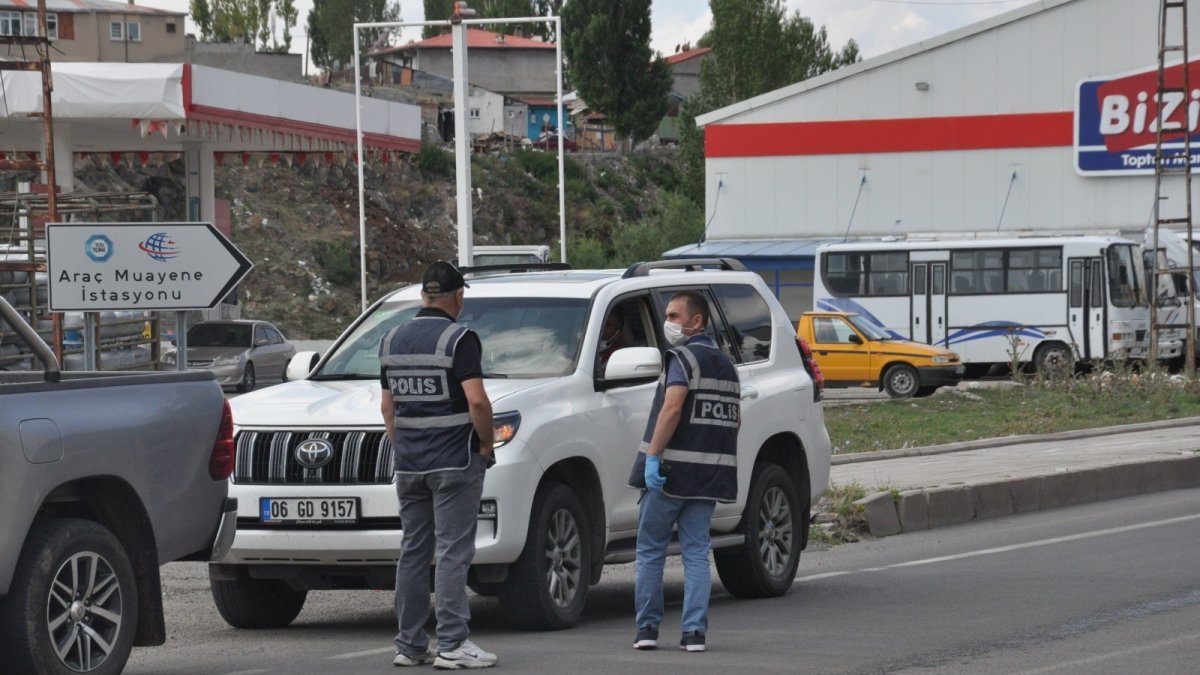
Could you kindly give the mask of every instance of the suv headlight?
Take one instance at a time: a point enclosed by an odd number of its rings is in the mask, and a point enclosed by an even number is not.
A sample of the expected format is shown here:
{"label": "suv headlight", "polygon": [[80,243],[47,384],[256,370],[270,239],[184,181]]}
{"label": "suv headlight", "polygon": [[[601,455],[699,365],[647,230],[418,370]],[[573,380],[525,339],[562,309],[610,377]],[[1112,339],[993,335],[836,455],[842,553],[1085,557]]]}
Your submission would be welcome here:
{"label": "suv headlight", "polygon": [[518,412],[512,411],[495,415],[493,424],[494,430],[494,442],[493,449],[502,447],[510,442],[515,436],[520,425],[521,417]]}
{"label": "suv headlight", "polygon": [[241,355],[231,355],[229,356],[224,356],[216,358],[213,363],[214,366],[235,365],[239,364],[242,359]]}

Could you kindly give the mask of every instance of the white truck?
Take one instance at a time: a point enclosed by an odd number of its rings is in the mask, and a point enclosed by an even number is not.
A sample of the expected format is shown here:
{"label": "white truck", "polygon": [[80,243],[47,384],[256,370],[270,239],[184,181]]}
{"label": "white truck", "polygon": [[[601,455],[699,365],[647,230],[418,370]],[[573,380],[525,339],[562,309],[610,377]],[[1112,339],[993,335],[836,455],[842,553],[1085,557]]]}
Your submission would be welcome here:
{"label": "white truck", "polygon": [[[759,276],[730,260],[642,263],[624,271],[547,271],[471,278],[461,321],[482,338],[485,385],[495,410],[497,463],[485,478],[470,585],[477,593],[498,596],[518,626],[546,629],[569,627],[581,617],[589,587],[599,581],[604,564],[633,561],[640,491],[626,487],[662,366],[664,308],[671,295],[686,288],[706,294],[714,311],[710,334],[735,361],[742,385],[743,423],[738,440],[738,502],[718,505],[713,522],[713,549],[719,575],[728,591],[744,597],[778,596],[792,586],[802,548],[807,544],[810,507],[828,487],[831,444],[788,317]],[[389,329],[412,318],[421,305],[418,285],[387,294],[358,319],[313,368],[314,353],[296,354],[286,383],[234,399],[237,455],[230,491],[239,501],[236,538],[227,554],[209,567],[216,606],[229,624],[245,628],[286,626],[299,614],[309,589],[392,588],[402,535],[391,450],[380,415],[379,340]],[[601,330],[611,311],[624,317],[619,348],[600,369]]]}

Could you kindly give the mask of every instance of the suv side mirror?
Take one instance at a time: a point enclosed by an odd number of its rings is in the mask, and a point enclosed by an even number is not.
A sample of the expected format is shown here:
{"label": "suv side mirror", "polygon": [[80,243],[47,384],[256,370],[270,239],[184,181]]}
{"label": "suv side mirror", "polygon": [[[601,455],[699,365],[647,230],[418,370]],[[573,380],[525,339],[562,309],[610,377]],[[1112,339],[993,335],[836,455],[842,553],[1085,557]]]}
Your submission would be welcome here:
{"label": "suv side mirror", "polygon": [[605,368],[604,379],[608,381],[623,381],[654,378],[659,376],[662,371],[662,354],[657,348],[649,347],[631,347],[618,350],[611,355]]}
{"label": "suv side mirror", "polygon": [[856,333],[851,333],[848,338],[848,341],[853,344],[862,345],[864,340]]}
{"label": "suv side mirror", "polygon": [[309,375],[320,360],[320,353],[313,351],[304,351],[295,354],[289,362],[286,371],[286,380],[291,381],[303,379]]}

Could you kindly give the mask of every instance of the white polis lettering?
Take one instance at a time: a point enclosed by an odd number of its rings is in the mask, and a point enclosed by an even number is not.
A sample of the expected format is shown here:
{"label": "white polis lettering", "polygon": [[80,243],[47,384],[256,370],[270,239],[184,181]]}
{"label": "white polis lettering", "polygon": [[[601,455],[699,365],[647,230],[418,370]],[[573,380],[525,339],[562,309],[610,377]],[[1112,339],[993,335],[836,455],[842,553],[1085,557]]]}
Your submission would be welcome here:
{"label": "white polis lettering", "polygon": [[440,387],[440,379],[434,377],[402,376],[389,378],[389,383],[394,395],[412,395],[416,396],[439,395],[443,393]]}
{"label": "white polis lettering", "polygon": [[740,405],[732,403],[705,400],[698,402],[699,410],[697,417],[701,419],[709,419],[732,422],[738,422]]}

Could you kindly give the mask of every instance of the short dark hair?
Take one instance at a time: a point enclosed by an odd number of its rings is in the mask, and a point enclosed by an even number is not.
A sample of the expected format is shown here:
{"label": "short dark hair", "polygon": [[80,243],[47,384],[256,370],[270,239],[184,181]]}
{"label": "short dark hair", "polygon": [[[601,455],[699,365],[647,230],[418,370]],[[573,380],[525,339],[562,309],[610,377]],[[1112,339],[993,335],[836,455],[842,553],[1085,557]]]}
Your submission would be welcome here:
{"label": "short dark hair", "polygon": [[705,297],[701,293],[689,290],[677,292],[671,299],[672,302],[678,299],[684,300],[690,315],[700,314],[703,318],[702,326],[707,327],[711,316],[709,305]]}

